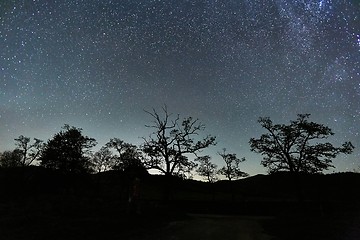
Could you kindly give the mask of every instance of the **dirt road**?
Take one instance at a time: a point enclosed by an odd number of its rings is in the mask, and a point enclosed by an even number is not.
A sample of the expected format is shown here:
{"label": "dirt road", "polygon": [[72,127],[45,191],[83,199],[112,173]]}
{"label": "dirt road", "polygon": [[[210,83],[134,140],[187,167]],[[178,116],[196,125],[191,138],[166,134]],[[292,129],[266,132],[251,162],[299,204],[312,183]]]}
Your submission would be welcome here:
{"label": "dirt road", "polygon": [[190,215],[190,219],[182,221],[175,221],[170,223],[160,234],[159,239],[168,240],[269,240],[272,238],[264,232],[259,220],[265,219],[260,217],[230,216],[210,215]]}

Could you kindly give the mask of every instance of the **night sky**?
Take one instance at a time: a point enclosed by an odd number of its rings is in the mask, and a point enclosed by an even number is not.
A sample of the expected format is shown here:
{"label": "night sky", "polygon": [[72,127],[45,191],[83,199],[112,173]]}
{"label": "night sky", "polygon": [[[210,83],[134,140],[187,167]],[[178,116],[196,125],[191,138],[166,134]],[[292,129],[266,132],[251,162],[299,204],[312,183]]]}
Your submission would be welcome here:
{"label": "night sky", "polygon": [[0,8],[0,151],[14,149],[14,139],[20,135],[47,140],[60,130],[65,123],[82,128],[85,134],[96,139],[99,148],[111,138],[117,137],[134,144],[142,144],[141,137],[149,135],[152,131],[144,126],[153,119],[143,111],[167,105],[170,112],[200,119],[206,126],[205,132],[217,136],[217,145],[205,153],[213,154],[214,163],[222,164],[216,153],[225,147],[231,152],[247,158],[242,170],[254,174],[267,171],[260,164],[261,156],[250,152],[248,142],[251,137],[258,137],[265,132],[256,121],[261,116],[268,116],[277,123],[286,123],[295,118],[297,113],[311,113],[311,120],[330,126],[336,135],[328,140],[337,146],[345,141],[352,141],[356,148],[353,154],[348,156],[340,155],[334,162],[337,171],[351,170],[360,165],[360,2],[353,0],[132,0],[111,1],[99,0],[12,0],[1,0]]}

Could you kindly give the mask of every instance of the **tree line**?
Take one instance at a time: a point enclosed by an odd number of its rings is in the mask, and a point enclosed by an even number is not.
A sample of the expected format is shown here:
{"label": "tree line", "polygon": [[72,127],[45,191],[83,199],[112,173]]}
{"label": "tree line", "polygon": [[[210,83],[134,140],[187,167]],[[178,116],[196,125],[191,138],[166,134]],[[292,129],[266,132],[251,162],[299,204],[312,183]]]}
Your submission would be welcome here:
{"label": "tree line", "polygon": [[[15,150],[2,152],[0,156],[0,166],[4,168],[9,167],[22,167],[32,165],[36,162],[43,167],[60,171],[80,173],[89,172],[101,172],[110,170],[133,171],[145,171],[151,169],[155,169],[167,176],[189,177],[194,171],[208,181],[213,182],[218,179],[219,174],[229,180],[238,179],[249,175],[240,169],[240,163],[244,162],[246,158],[238,158],[235,153],[228,153],[225,148],[218,152],[224,163],[220,169],[208,155],[200,156],[202,150],[216,145],[216,137],[209,135],[203,137],[199,136],[205,129],[205,125],[198,120],[191,117],[180,119],[180,116],[169,113],[165,105],[160,111],[154,109],[145,112],[151,117],[152,121],[147,127],[154,131],[147,137],[143,137],[143,145],[137,146],[117,138],[113,138],[94,153],[90,150],[98,144],[95,139],[84,135],[82,129],[65,124],[59,132],[46,142],[36,138],[31,139],[22,135],[15,139]],[[267,131],[258,138],[251,138],[249,142],[251,151],[263,155],[262,165],[271,173],[281,171],[288,171],[292,173],[320,173],[332,167],[332,160],[341,153],[346,154],[351,154],[354,148],[351,142],[346,142],[339,147],[334,146],[325,140],[334,134],[330,128],[321,124],[309,121],[310,114],[298,114],[296,120],[290,121],[290,124],[274,124],[270,118],[259,118],[258,122]]]}

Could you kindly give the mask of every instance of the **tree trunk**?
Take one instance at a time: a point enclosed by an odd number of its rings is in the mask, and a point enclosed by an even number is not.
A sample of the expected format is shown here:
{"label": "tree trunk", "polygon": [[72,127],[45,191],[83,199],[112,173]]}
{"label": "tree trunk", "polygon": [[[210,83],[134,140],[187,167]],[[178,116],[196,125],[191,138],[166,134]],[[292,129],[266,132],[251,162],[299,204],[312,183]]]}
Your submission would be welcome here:
{"label": "tree trunk", "polygon": [[166,173],[165,176],[165,182],[163,186],[164,187],[163,192],[163,200],[167,203],[171,201],[173,196],[173,177],[170,173]]}
{"label": "tree trunk", "polygon": [[295,193],[297,198],[299,210],[301,211],[302,208],[304,203],[304,195],[303,191],[302,178],[301,174],[297,172],[294,172],[292,173],[293,183],[295,187]]}

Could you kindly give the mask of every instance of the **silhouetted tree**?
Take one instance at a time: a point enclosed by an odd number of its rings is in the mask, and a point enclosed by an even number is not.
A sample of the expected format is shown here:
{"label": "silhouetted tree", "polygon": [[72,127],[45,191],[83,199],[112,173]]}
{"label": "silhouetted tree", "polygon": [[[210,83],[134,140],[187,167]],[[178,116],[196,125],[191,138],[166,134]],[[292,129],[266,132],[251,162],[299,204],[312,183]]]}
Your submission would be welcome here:
{"label": "silhouetted tree", "polygon": [[298,118],[287,125],[283,124],[275,124],[268,118],[261,118],[257,121],[269,132],[262,135],[259,139],[251,138],[250,141],[251,150],[258,153],[262,154],[264,157],[261,164],[268,169],[270,173],[283,170],[289,171],[295,173],[301,172],[310,173],[317,173],[326,170],[330,167],[333,167],[332,163],[332,159],[336,157],[339,153],[349,154],[353,151],[354,147],[350,142],[346,142],[340,147],[335,147],[330,143],[322,141],[334,134],[330,128],[321,124],[308,121],[310,114],[297,114]]}
{"label": "silhouetted tree", "polygon": [[19,167],[22,166],[22,153],[18,150],[16,149],[12,151],[4,151],[4,152],[0,154],[0,167],[5,168]]}
{"label": "silhouetted tree", "polygon": [[192,154],[196,154],[203,149],[215,144],[215,138],[209,135],[197,141],[195,141],[194,137],[198,136],[200,132],[204,130],[205,126],[197,120],[191,117],[185,118],[181,123],[179,120],[179,115],[172,120],[170,120],[171,114],[168,113],[166,106],[162,108],[163,116],[160,116],[154,108],[152,112],[146,111],[153,119],[153,124],[145,126],[154,129],[154,132],[147,138],[143,138],[145,142],[142,147],[143,151],[146,155],[144,160],[145,166],[149,169],[156,169],[165,174],[166,175],[181,175],[190,171],[196,166],[193,162],[188,159],[187,155]]}
{"label": "silhouetted tree", "polygon": [[91,168],[90,157],[89,158],[90,149],[96,145],[96,140],[87,136],[83,136],[81,128],[71,127],[68,125],[64,125],[63,130],[58,133],[51,139],[47,142],[43,151],[40,158],[42,166],[53,169],[58,169],[65,172],[83,172],[90,171]]}
{"label": "silhouetted tree", "polygon": [[191,161],[189,161],[187,157],[183,156],[184,158],[185,159],[179,161],[183,163],[178,165],[178,166],[172,174],[172,175],[182,179],[191,179],[193,178],[193,174],[192,172],[197,166],[197,164],[195,162]]}
{"label": "silhouetted tree", "polygon": [[116,157],[107,146],[104,146],[100,148],[99,151],[95,152],[92,157],[92,164],[95,171],[96,172],[109,171],[107,170],[113,169],[113,168],[116,164]]}
{"label": "silhouetted tree", "polygon": [[30,138],[22,135],[21,134],[18,138],[14,139],[15,141],[16,148],[21,155],[21,160],[20,162],[21,166],[27,166],[31,165],[34,161],[38,159],[44,147],[44,144],[42,140],[35,138],[33,143],[30,143]]}
{"label": "silhouetted tree", "polygon": [[117,152],[117,156],[115,156],[115,163],[112,168],[116,170],[126,170],[132,168],[144,168],[141,159],[142,159],[142,155],[139,149],[134,145],[123,141],[118,138],[113,138],[105,145],[109,148],[113,148]]}
{"label": "silhouetted tree", "polygon": [[217,179],[217,165],[211,162],[211,157],[207,155],[205,156],[198,157],[194,160],[199,163],[198,167],[197,167],[196,171],[199,175],[204,177],[208,182],[215,182]]}
{"label": "silhouetted tree", "polygon": [[219,169],[218,173],[225,176],[229,181],[243,177],[247,177],[249,175],[248,174],[240,170],[240,163],[245,161],[245,157],[240,159],[236,157],[236,154],[232,153],[226,153],[226,149],[224,148],[222,152],[218,152],[218,153],[222,158],[224,160],[225,164],[221,169]]}

